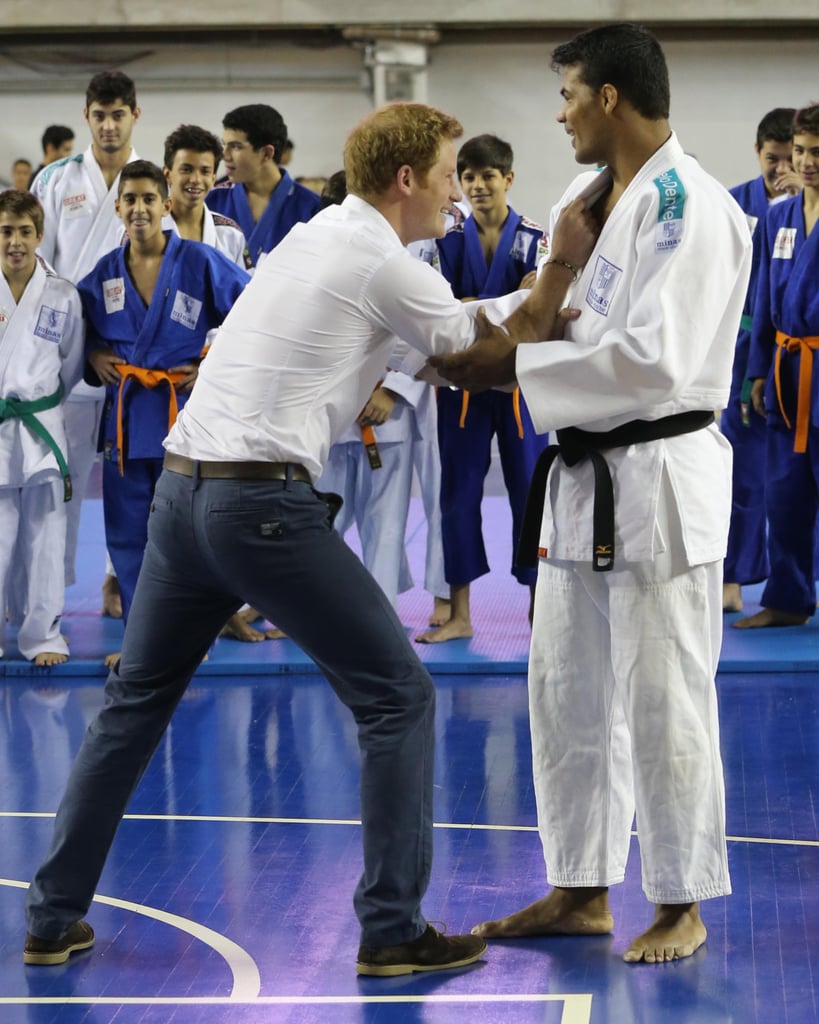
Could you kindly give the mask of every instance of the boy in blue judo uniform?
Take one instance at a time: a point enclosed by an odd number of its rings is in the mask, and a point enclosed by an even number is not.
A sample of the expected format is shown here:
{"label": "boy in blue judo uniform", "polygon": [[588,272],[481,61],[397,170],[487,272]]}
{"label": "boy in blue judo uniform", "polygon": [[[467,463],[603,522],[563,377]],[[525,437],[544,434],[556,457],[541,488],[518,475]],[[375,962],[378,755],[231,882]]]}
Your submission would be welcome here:
{"label": "boy in blue judo uniform", "polygon": [[793,108],[776,108],[765,115],[758,125],[755,149],[761,172],[759,176],[729,190],[746,215],[753,237],[753,258],[751,276],[736,345],[729,402],[721,416],[720,427],[733,447],[732,506],[727,555],[724,564],[723,604],[725,611],[733,612],[742,610],[741,586],[763,581],[769,574],[764,497],[764,486],[760,486],[760,466],[765,464],[766,427],[763,419],[750,413],[750,382],[746,374],[753,318],[753,309],[760,263],[762,230],[769,206],[784,200],[800,191],[801,185],[791,164]]}
{"label": "boy in blue judo uniform", "polygon": [[[512,393],[492,390],[476,394],[453,388],[438,387],[438,433],[441,463],[441,513],[445,576],[451,590],[450,620],[418,637],[419,642],[439,642],[473,635],[468,597],[471,582],[489,571],[481,520],[484,479],[490,467],[492,437],[496,437],[513,519],[513,548],[517,545],[531,475],[536,461],[549,436],[537,436],[524,401],[517,389]],[[514,179],[512,146],[493,135],[484,135],[468,140],[459,150],[457,165],[460,185],[473,210],[470,216],[437,242],[440,270],[452,286],[454,295],[462,300],[493,298],[533,285],[538,261],[547,254],[543,227],[517,214],[507,203],[507,193]],[[535,570],[512,567],[513,575],[534,594]]]}
{"label": "boy in blue judo uniform", "polygon": [[206,204],[212,212],[231,218],[239,225],[246,238],[250,262],[255,267],[261,255],[272,250],[296,223],[310,220],[320,207],[320,197],[295,181],[279,164],[287,139],[287,128],[280,114],[273,108],[264,104],[250,104],[231,110],[223,119],[224,161],[229,180],[218,183],[208,194]]}
{"label": "boy in blue judo uniform", "polygon": [[748,374],[753,381],[751,397],[755,410],[767,418],[767,455],[765,501],[768,524],[770,574],[761,598],[761,611],[734,624],[742,629],[805,624],[816,611],[814,539],[819,499],[819,375],[813,373],[813,353],[819,346],[819,228],[819,103],[798,110],[793,121],[793,165],[802,185],[802,193],[772,207],[766,216],[762,237],[762,258],[753,318]]}
{"label": "boy in blue judo uniform", "polygon": [[147,538],[147,524],[154,487],[162,469],[163,440],[194,383],[209,331],[220,325],[248,281],[248,273],[211,247],[162,230],[162,218],[169,210],[167,182],[160,168],[142,159],[126,165],[120,177],[117,211],[129,234],[126,244],[104,256],[78,286],[87,322],[86,351],[86,380],[107,385],[101,432],[103,453],[103,503],[107,545],[120,582],[125,620],[131,604]]}

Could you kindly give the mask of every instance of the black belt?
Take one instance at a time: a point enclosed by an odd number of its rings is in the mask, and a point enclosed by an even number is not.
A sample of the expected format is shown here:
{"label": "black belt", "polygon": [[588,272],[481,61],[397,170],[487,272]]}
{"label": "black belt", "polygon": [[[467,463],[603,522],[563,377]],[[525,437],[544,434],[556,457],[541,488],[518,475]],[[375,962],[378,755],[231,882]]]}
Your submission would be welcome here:
{"label": "black belt", "polygon": [[197,476],[202,479],[263,480],[285,480],[290,479],[310,483],[312,478],[301,464],[278,462],[221,461],[199,461],[166,451],[163,463],[164,468],[176,473],[190,477]]}
{"label": "black belt", "polygon": [[556,431],[558,443],[547,447],[540,455],[532,475],[516,556],[516,564],[523,568],[536,568],[539,538],[549,470],[558,454],[570,468],[588,457],[592,462],[595,480],[593,514],[593,571],[610,571],[614,563],[614,495],[610,472],[602,451],[689,433],[705,428],[715,421],[713,412],[690,411],[650,421],[639,420],[628,422],[608,432],[593,432],[571,427]]}

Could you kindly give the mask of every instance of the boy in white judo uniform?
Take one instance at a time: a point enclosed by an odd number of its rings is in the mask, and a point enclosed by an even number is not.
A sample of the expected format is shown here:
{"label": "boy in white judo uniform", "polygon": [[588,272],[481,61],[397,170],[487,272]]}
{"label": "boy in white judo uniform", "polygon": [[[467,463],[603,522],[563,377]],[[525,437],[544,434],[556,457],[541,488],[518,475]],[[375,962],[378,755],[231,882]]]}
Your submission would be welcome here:
{"label": "boy in white judo uniform", "polygon": [[163,221],[163,229],[172,230],[184,238],[212,246],[244,269],[249,269],[250,263],[245,237],[240,227],[234,220],[221,214],[214,214],[207,206],[205,200],[215,181],[222,150],[221,142],[211,132],[194,125],[181,125],[165,139],[163,171],[168,182],[171,209]]}
{"label": "boy in white judo uniform", "polygon": [[[45,269],[35,253],[43,235],[43,210],[29,192],[9,190],[0,194],[0,433],[0,593],[6,607],[12,560],[18,560],[26,592],[14,596],[13,603],[23,614],[17,644],[24,657],[43,667],[68,661],[68,647],[59,630],[63,607],[66,504],[71,498],[71,480],[67,461],[63,412],[64,397],[80,377],[83,363],[83,330],[81,302],[74,286]],[[5,614],[0,617],[0,656],[4,651]]]}
{"label": "boy in white judo uniform", "polygon": [[[655,906],[654,921],[625,950],[626,961],[658,962],[690,956],[707,938],[698,902],[730,893],[715,684],[722,626],[722,568],[730,514],[731,450],[712,417],[727,401],[736,334],[750,270],[751,241],[745,217],[726,191],[685,152],[668,125],[669,89],[665,58],[655,38],[639,25],[619,24],[588,30],[552,52],[553,66],[561,71],[563,105],[557,118],[570,136],[577,161],[606,168],[579,176],[558,205],[567,216],[585,216],[600,234],[588,260],[581,259],[554,234],[561,224],[553,215],[551,253],[527,302],[469,354],[433,361],[447,378],[469,389],[519,382],[538,431],[557,430],[559,446],[546,451],[535,469],[520,554],[538,567],[529,681],[534,776],[540,834],[552,892],[525,909],[474,929],[484,937],[607,933],[613,928],[607,888],[624,879],[635,807],[645,895]],[[564,301],[575,311],[558,316]]]}

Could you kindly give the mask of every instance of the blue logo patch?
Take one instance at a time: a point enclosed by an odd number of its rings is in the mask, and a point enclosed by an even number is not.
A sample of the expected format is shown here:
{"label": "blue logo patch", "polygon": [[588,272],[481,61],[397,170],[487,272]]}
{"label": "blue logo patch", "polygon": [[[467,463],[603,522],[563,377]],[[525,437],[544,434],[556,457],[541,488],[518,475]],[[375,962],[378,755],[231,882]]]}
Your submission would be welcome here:
{"label": "blue logo patch", "polygon": [[35,336],[58,344],[62,339],[68,312],[54,309],[44,305],[40,310],[37,324],[34,331]]}
{"label": "blue logo patch", "polygon": [[622,270],[611,263],[602,256],[598,256],[592,280],[587,292],[586,301],[591,308],[604,316],[608,315],[616,291],[622,276]]}

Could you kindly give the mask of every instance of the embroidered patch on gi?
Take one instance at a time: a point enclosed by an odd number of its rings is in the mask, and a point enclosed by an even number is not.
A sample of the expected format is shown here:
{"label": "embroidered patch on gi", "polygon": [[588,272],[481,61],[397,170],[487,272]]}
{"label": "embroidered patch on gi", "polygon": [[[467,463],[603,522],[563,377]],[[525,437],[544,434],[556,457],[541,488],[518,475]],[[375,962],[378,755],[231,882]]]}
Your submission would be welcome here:
{"label": "embroidered patch on gi", "polygon": [[175,297],[173,307],[171,314],[171,320],[175,321],[192,330],[195,330],[202,306],[202,301],[196,299],[181,291],[177,291]]}
{"label": "embroidered patch on gi", "polygon": [[34,331],[35,336],[39,337],[58,344],[62,339],[68,312],[54,309],[50,307],[43,305],[40,310],[37,324]]}
{"label": "embroidered patch on gi", "polygon": [[67,220],[91,215],[91,210],[86,193],[78,193],[67,197],[62,200],[62,218]]}
{"label": "embroidered patch on gi", "polygon": [[774,243],[772,258],[777,259],[793,259],[796,234],[796,227],[779,227]]}
{"label": "embroidered patch on gi", "polygon": [[682,239],[684,222],[683,218],[686,193],[675,169],[671,168],[654,180],[660,196],[657,227],[655,234],[655,251],[660,252],[672,250],[677,247]]}
{"label": "embroidered patch on gi", "polygon": [[528,232],[518,231],[514,236],[512,248],[510,254],[511,257],[521,262],[526,262],[527,257],[534,240],[534,236]]}
{"label": "embroidered patch on gi", "polygon": [[125,296],[124,279],[120,277],[103,281],[102,285],[104,302],[106,314],[112,314],[124,310],[125,306]]}
{"label": "embroidered patch on gi", "polygon": [[602,315],[607,316],[617,288],[622,277],[622,270],[611,263],[602,256],[598,256],[593,276],[586,295],[586,302],[593,309]]}

